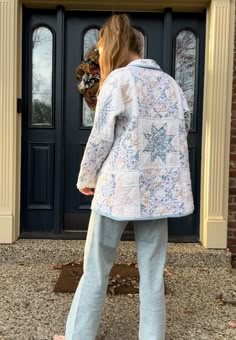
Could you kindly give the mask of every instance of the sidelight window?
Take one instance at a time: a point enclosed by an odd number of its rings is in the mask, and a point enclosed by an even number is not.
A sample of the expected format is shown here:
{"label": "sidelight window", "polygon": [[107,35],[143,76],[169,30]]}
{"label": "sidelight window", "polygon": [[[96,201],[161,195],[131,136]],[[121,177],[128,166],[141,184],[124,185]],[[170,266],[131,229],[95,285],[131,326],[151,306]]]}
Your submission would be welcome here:
{"label": "sidelight window", "polygon": [[197,42],[196,35],[190,30],[183,30],[177,34],[176,38],[175,47],[175,78],[178,83],[183,90],[186,96],[191,114],[192,116],[194,113],[195,101],[196,95],[195,91],[196,77],[196,64],[197,46]]}
{"label": "sidelight window", "polygon": [[52,92],[53,92],[52,85],[53,59],[53,36],[51,30],[46,27],[39,27],[33,31],[32,40],[32,119],[31,123],[33,127],[51,127],[53,123],[53,115]]}

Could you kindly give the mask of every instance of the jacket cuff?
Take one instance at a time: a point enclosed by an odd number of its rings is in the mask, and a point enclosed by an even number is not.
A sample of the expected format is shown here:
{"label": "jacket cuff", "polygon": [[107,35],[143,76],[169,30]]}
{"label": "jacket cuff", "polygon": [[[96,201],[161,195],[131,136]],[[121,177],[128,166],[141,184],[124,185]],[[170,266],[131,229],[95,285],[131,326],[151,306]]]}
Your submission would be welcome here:
{"label": "jacket cuff", "polygon": [[80,176],[79,174],[78,178],[77,183],[76,185],[78,189],[81,189],[86,187],[89,188],[95,188],[96,184],[96,182],[94,181],[89,180],[89,179],[84,176]]}

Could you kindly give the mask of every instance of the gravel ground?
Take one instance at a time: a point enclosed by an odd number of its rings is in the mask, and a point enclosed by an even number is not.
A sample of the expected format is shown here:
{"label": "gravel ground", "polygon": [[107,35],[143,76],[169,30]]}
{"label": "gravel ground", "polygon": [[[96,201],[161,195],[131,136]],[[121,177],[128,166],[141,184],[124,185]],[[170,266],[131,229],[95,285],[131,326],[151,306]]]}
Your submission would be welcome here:
{"label": "gravel ground", "polygon": [[[64,264],[82,258],[83,254],[84,241],[40,240],[18,240],[14,245],[0,245],[0,339],[11,340],[44,340],[51,339],[54,333],[64,333],[65,322],[70,306],[73,294],[53,293],[53,287],[61,271],[53,269],[53,265],[60,263]],[[231,340],[236,339],[236,329],[229,326],[230,321],[236,322],[236,305],[230,303],[236,302],[236,270],[231,268],[230,261],[230,253],[226,250],[208,250],[197,244],[179,244],[168,243],[165,279],[167,290],[166,298],[167,310],[167,333],[166,340],[219,340],[224,339]],[[99,340],[137,340],[139,310],[138,312],[138,295],[131,296],[107,296],[102,320],[99,331]],[[120,245],[116,262],[121,263],[136,262],[135,242],[122,242]]]}

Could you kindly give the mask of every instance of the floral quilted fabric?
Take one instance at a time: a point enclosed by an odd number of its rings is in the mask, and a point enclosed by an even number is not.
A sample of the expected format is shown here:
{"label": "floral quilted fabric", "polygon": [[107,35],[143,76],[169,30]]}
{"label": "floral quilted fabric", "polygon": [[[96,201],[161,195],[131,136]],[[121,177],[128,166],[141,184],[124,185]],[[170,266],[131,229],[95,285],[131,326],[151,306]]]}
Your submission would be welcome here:
{"label": "floral quilted fabric", "polygon": [[185,96],[174,79],[162,71],[155,61],[147,59],[139,59],[130,63],[125,67],[113,71],[105,81],[98,98],[94,124],[85,151],[78,178],[77,187],[82,188],[86,187],[95,188],[95,192],[91,208],[101,214],[117,220],[137,220],[154,219],[168,217],[181,217],[192,213],[194,208],[191,185],[188,154],[187,136],[190,126],[190,116]]}

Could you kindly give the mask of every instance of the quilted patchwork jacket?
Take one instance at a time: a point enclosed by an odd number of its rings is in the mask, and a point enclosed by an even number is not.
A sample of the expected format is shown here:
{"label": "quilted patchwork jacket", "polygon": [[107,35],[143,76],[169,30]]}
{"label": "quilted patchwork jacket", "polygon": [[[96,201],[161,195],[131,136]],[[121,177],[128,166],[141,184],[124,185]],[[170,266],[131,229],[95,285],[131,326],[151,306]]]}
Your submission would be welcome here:
{"label": "quilted patchwork jacket", "polygon": [[91,208],[103,215],[118,220],[141,220],[184,216],[192,213],[194,208],[191,185],[187,139],[191,119],[186,99],[181,89],[173,78],[162,71],[155,61],[148,59],[139,59],[130,63],[125,67],[113,71],[105,81],[98,97],[94,124],[85,151],[81,165],[77,184],[77,188],[96,188]]}

